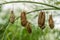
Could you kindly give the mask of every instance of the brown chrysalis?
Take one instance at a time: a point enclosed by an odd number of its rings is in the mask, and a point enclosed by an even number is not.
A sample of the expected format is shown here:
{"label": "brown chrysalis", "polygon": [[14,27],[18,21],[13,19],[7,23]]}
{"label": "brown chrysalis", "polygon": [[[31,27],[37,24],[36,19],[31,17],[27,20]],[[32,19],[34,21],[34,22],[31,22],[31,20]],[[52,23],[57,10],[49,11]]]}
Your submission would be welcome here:
{"label": "brown chrysalis", "polygon": [[54,22],[52,17],[52,13],[50,16],[49,14],[49,18],[48,22],[49,20],[49,25],[52,30],[54,27]]}
{"label": "brown chrysalis", "polygon": [[45,27],[45,13],[41,11],[39,14],[38,19],[38,26],[42,29],[46,28]]}
{"label": "brown chrysalis", "polygon": [[26,28],[28,32],[28,33],[32,33],[32,30],[29,22],[27,22]]}
{"label": "brown chrysalis", "polygon": [[26,26],[27,22],[26,13],[24,10],[22,13],[21,11],[21,24],[22,26]]}
{"label": "brown chrysalis", "polygon": [[10,18],[10,22],[13,24],[15,20],[15,16],[13,11],[11,11]]}

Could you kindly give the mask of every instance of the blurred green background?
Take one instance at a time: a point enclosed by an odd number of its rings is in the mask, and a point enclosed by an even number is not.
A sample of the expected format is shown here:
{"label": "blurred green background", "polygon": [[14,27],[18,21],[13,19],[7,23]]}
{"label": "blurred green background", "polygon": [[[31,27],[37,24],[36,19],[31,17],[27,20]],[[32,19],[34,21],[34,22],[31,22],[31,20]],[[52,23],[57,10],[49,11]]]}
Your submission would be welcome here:
{"label": "blurred green background", "polygon": [[[60,20],[60,0],[4,0],[0,0],[0,40],[60,40],[60,22],[59,24]],[[19,17],[21,12],[25,10],[27,13],[27,19],[31,24],[32,32],[30,35],[27,31],[26,28],[21,25],[21,22]],[[37,24],[38,18],[39,17],[37,17],[39,12],[41,11],[41,10],[45,12],[46,14],[45,27],[45,29],[41,30],[39,26],[38,28],[38,22]],[[49,16],[51,14],[52,14],[54,22],[54,29],[50,29],[48,22]],[[9,21],[9,17],[10,17],[11,10],[13,10],[15,15],[15,19],[16,19],[14,23],[15,24],[11,24]],[[27,1],[25,2],[20,2],[21,1]],[[17,2],[15,1],[19,1]],[[9,4],[9,2],[10,2],[10,3]],[[14,3],[13,4],[13,2],[14,2]],[[32,3],[31,4],[31,2],[32,2]]]}

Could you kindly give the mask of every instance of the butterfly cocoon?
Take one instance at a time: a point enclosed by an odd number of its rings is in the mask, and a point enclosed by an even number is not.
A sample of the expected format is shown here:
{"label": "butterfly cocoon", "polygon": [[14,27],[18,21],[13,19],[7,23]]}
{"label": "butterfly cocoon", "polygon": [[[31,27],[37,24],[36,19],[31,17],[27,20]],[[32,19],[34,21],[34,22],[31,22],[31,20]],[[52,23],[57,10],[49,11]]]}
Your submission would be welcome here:
{"label": "butterfly cocoon", "polygon": [[52,17],[52,13],[50,16],[49,14],[49,21],[48,19],[49,23],[49,26],[52,30],[54,27],[54,22]]}
{"label": "butterfly cocoon", "polygon": [[28,32],[28,33],[32,33],[32,30],[29,22],[27,22],[26,28]]}
{"label": "butterfly cocoon", "polygon": [[27,23],[26,12],[24,11],[22,12],[21,13],[21,17],[20,15],[21,19],[21,25],[25,27]]}
{"label": "butterfly cocoon", "polygon": [[45,27],[45,12],[40,11],[42,12],[39,13],[38,20],[38,26],[42,29],[46,28]]}
{"label": "butterfly cocoon", "polygon": [[11,22],[13,24],[15,20],[15,16],[13,11],[11,11],[9,22],[10,20],[10,24]]}

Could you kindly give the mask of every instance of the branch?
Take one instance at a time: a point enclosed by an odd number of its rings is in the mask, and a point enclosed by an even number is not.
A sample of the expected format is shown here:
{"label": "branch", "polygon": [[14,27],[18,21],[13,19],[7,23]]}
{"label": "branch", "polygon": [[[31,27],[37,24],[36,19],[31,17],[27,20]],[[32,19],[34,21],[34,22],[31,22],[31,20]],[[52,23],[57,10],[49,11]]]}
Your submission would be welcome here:
{"label": "branch", "polygon": [[44,10],[60,10],[60,9],[50,8],[43,8],[45,9],[40,9],[31,11],[26,14],[29,14],[30,13],[39,11]]}
{"label": "branch", "polygon": [[45,5],[51,7],[58,9],[60,9],[60,8],[59,8],[55,6],[43,3],[39,2],[27,1],[13,1],[9,2],[1,3],[0,5],[6,4],[15,3],[29,3],[40,4]]}

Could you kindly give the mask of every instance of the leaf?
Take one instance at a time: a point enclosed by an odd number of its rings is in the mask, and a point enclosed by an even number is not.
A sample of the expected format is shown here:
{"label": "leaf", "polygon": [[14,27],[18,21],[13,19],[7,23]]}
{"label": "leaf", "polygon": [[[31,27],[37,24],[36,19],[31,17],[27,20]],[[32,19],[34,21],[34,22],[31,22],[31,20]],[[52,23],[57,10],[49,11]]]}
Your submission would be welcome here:
{"label": "leaf", "polygon": [[57,2],[54,4],[59,5],[60,3],[60,2]]}
{"label": "leaf", "polygon": [[0,13],[2,9],[2,5],[0,5]]}

